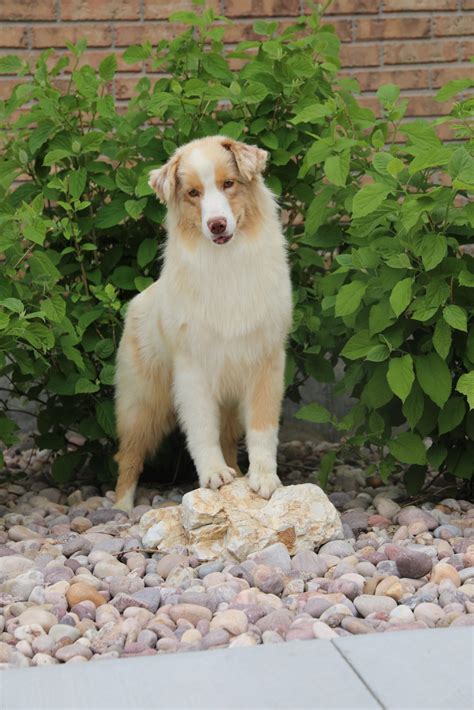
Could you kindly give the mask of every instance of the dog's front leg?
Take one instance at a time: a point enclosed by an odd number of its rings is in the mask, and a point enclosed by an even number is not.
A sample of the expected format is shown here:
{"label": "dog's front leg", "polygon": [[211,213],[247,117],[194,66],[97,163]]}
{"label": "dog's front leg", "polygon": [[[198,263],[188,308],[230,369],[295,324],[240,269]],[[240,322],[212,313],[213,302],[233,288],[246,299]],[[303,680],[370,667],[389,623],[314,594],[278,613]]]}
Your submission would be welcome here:
{"label": "dog's front leg", "polygon": [[226,464],[220,444],[220,413],[218,404],[213,396],[210,385],[201,369],[188,359],[181,358],[176,362],[174,380],[174,391],[176,406],[181,424],[185,432],[189,450],[197,470],[201,486],[215,489],[232,481],[237,472]]}
{"label": "dog's front leg", "polygon": [[277,487],[281,485],[277,472],[278,424],[284,385],[284,368],[285,354],[283,349],[278,349],[265,359],[256,371],[248,388],[245,404],[246,436],[249,459],[249,464],[248,478],[250,487],[262,497],[269,498]]}

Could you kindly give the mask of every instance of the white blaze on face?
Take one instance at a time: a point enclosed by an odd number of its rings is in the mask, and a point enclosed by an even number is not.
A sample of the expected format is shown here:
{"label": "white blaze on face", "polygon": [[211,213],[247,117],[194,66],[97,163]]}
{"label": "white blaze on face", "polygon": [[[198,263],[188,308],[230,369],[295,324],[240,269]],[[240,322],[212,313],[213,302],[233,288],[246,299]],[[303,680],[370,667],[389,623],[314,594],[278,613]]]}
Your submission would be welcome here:
{"label": "white blaze on face", "polygon": [[213,236],[209,228],[208,223],[210,220],[225,219],[228,224],[224,235],[233,235],[236,227],[236,221],[227,198],[221,187],[217,187],[215,179],[215,165],[200,148],[196,148],[191,153],[189,157],[189,162],[198,175],[203,186],[203,193],[201,196],[201,222],[202,232],[205,237],[212,240]]}

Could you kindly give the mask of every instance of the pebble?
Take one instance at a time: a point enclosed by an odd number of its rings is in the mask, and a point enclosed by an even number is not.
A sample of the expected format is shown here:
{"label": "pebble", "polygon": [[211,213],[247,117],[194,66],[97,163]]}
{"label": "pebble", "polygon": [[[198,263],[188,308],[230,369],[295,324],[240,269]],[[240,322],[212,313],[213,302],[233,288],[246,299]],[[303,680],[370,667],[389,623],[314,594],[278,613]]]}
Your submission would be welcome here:
{"label": "pebble", "polygon": [[223,629],[236,636],[240,634],[244,634],[247,630],[248,626],[248,620],[246,614],[242,611],[235,609],[228,609],[228,610],[217,612],[216,614],[210,623],[210,630]]}
{"label": "pebble", "polygon": [[430,577],[430,581],[436,584],[440,584],[444,580],[449,580],[457,587],[461,586],[461,581],[460,576],[458,572],[454,567],[449,564],[444,563],[440,562],[433,567]]}
{"label": "pebble", "polygon": [[38,625],[47,632],[58,622],[57,618],[52,613],[40,608],[30,608],[19,615],[18,620],[19,625],[27,625],[36,624]]}
{"label": "pebble", "polygon": [[66,598],[71,608],[83,601],[90,601],[97,607],[106,603],[105,598],[97,591],[95,587],[85,583],[75,583],[71,585],[66,593]]}
{"label": "pebble", "polygon": [[363,594],[354,600],[354,604],[357,610],[364,618],[373,613],[390,613],[397,605],[396,601],[390,597],[382,596],[375,596]]}

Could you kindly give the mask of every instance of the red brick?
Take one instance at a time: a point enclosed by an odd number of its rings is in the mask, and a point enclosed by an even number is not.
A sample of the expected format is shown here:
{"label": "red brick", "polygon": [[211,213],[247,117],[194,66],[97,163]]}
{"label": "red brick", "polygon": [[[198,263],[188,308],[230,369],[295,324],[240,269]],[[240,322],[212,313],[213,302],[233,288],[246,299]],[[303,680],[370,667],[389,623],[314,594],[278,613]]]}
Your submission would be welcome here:
{"label": "red brick", "polygon": [[431,68],[432,86],[438,88],[442,87],[449,81],[457,79],[468,78],[472,76],[472,65],[465,64],[464,66]]}
{"label": "red brick", "polygon": [[357,29],[356,32],[357,39],[367,40],[374,39],[395,39],[420,38],[429,37],[430,33],[430,22],[429,18],[405,17],[407,18],[394,18],[378,20],[371,18],[358,20],[356,24]]}
{"label": "red brick", "polygon": [[461,46],[460,59],[462,61],[468,61],[474,54],[474,39],[472,40],[465,40],[461,42]]}
{"label": "red brick", "polygon": [[77,21],[82,20],[131,20],[140,18],[139,5],[139,0],[61,0],[61,19]]}
{"label": "red brick", "polygon": [[330,18],[327,22],[323,20],[322,25],[330,25],[334,27],[337,35],[342,42],[347,42],[352,41],[352,21],[343,19]]}
{"label": "red brick", "polygon": [[[199,12],[199,8],[194,5],[191,0],[145,0],[145,7],[144,16],[146,20],[161,19],[166,19],[173,13],[179,11],[190,11]],[[220,13],[220,5],[219,0],[207,0],[206,7],[214,9],[218,15]]]}
{"label": "red brick", "polygon": [[469,36],[474,34],[474,15],[462,15],[435,17],[434,24],[434,34],[437,36],[442,36],[465,35]]}
{"label": "red brick", "polygon": [[27,46],[28,38],[28,26],[4,26],[0,28],[0,48],[21,48]]}
{"label": "red brick", "polygon": [[426,95],[413,95],[408,97],[408,102],[406,114],[408,116],[415,116],[419,117],[426,116],[432,116],[443,115],[449,113],[453,101],[441,103],[435,100],[434,96]]}
{"label": "red brick", "polygon": [[399,85],[401,89],[416,89],[429,88],[430,84],[429,69],[387,70],[381,70],[361,71],[357,70],[350,75],[358,80],[363,91],[376,91],[382,84],[393,83]]}
{"label": "red brick", "polygon": [[292,16],[300,15],[300,9],[299,0],[226,0],[224,4],[224,14],[230,17],[253,17]]}
{"label": "red brick", "polygon": [[4,77],[0,77],[0,100],[3,100],[9,98],[15,86],[21,83],[26,83],[26,79],[20,80],[17,78],[10,77],[8,78]]}
{"label": "red brick", "polygon": [[384,12],[392,12],[407,11],[411,12],[436,10],[441,11],[453,11],[457,9],[457,0],[385,0],[384,7]]}
{"label": "red brick", "polygon": [[462,9],[465,10],[474,10],[474,0],[463,0],[462,5]]}
{"label": "red brick", "polygon": [[379,56],[378,47],[376,44],[366,45],[356,45],[352,44],[349,46],[345,46],[341,47],[341,62],[343,67],[358,67],[379,66]]}
{"label": "red brick", "polygon": [[459,43],[455,41],[436,42],[430,41],[422,42],[409,42],[389,44],[385,45],[384,50],[384,58],[385,64],[406,64],[419,63],[442,62],[456,61],[458,57],[458,51]]}
{"label": "red brick", "polygon": [[128,47],[129,45],[138,44],[148,40],[155,46],[161,39],[172,39],[186,30],[189,29],[189,25],[171,23],[167,23],[126,24],[117,25],[115,29],[115,45],[119,47]]}
{"label": "red brick", "polygon": [[103,47],[112,45],[112,31],[110,25],[91,25],[78,23],[74,25],[36,25],[32,27],[32,41],[33,47],[43,48],[54,47],[65,47],[65,41],[75,43],[82,38],[86,39],[89,47]]}
{"label": "red brick", "polygon": [[0,5],[0,20],[15,21],[46,20],[52,20],[56,19],[55,7],[56,5],[56,0],[1,0]]}
{"label": "red brick", "polygon": [[373,14],[378,13],[380,4],[378,0],[335,0],[328,9],[327,15],[338,14]]}

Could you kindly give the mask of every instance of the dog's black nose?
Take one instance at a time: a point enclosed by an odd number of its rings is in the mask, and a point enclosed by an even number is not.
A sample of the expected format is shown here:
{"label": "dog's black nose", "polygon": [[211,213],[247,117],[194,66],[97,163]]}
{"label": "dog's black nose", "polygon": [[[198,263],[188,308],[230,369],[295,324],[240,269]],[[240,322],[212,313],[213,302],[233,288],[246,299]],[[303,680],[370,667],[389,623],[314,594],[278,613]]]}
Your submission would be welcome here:
{"label": "dog's black nose", "polygon": [[217,218],[208,220],[207,224],[210,231],[213,235],[219,235],[223,234],[226,230],[227,226],[227,220],[224,218]]}

